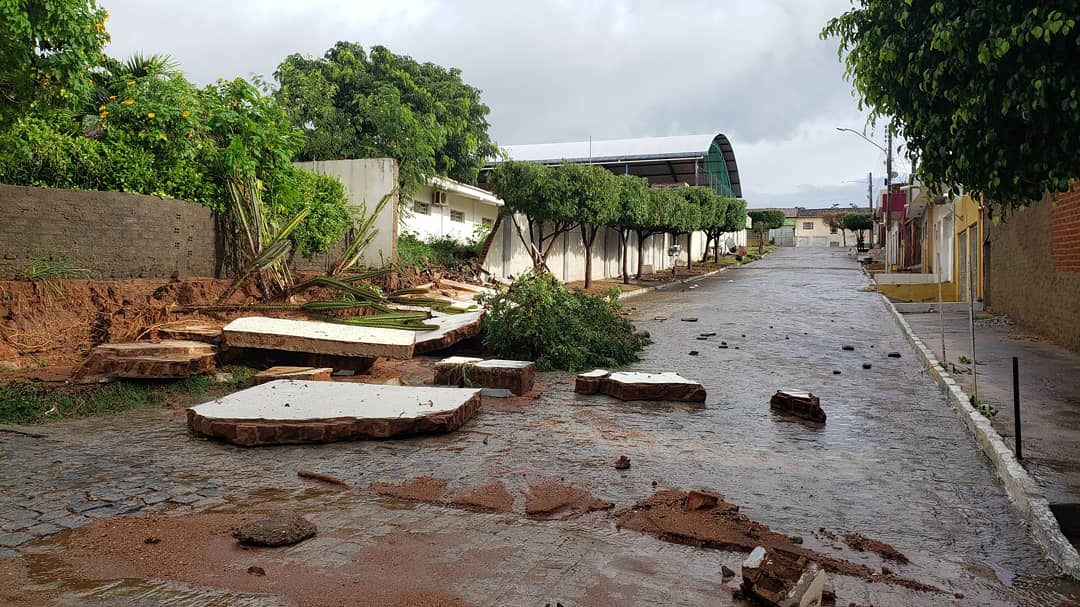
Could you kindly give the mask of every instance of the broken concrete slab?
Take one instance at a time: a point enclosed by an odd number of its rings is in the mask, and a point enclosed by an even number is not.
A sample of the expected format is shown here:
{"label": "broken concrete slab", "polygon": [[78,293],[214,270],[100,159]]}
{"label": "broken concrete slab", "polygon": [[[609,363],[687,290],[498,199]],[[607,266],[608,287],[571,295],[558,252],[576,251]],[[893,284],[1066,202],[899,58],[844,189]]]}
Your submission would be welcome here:
{"label": "broken concrete slab", "polygon": [[215,344],[220,342],[223,332],[223,325],[214,323],[194,320],[189,320],[161,326],[157,330],[157,336],[162,339],[173,340],[196,341]]}
{"label": "broken concrete slab", "polygon": [[684,378],[676,373],[615,372],[602,380],[601,392],[623,400],[654,400],[696,402],[704,402],[706,398],[706,391],[700,383]]}
{"label": "broken concrete slab", "polygon": [[434,364],[434,375],[433,384],[440,385],[462,387],[464,384],[465,367],[482,361],[483,358],[462,356],[452,356],[444,359]]}
{"label": "broken concrete slab", "polygon": [[687,494],[683,504],[684,509],[687,511],[714,508],[723,498],[719,495],[704,491],[690,490]]}
{"label": "broken concrete slab", "polygon": [[792,390],[778,390],[770,399],[771,408],[817,423],[825,423],[827,418],[825,413],[820,406],[819,398],[808,392]]}
{"label": "broken concrete slab", "polygon": [[592,371],[577,375],[575,382],[575,392],[581,394],[585,394],[589,395],[598,393],[601,391],[603,379],[610,375],[610,372],[602,369],[597,369]]}
{"label": "broken concrete slab", "polygon": [[245,317],[234,320],[224,327],[225,343],[231,347],[282,350],[327,355],[408,359],[413,355],[416,336],[413,331],[349,325],[325,322],[261,317]]}
{"label": "broken concrete slab", "polygon": [[95,381],[106,378],[143,379],[175,379],[213,372],[216,367],[216,347],[202,342],[178,340],[165,340],[157,342],[139,342],[104,344],[95,348],[87,359],[73,374],[73,379],[80,381]]}
{"label": "broken concrete slab", "polygon": [[275,366],[258,373],[254,375],[253,380],[256,385],[278,380],[299,380],[322,381],[330,381],[334,370],[328,367],[284,366]]}
{"label": "broken concrete slab", "polygon": [[277,380],[251,388],[187,409],[187,421],[190,428],[200,434],[244,446],[324,442],[446,432],[458,429],[473,417],[481,406],[480,390],[438,387],[415,387],[337,382]]}
{"label": "broken concrete slab", "polygon": [[819,607],[822,602],[822,593],[828,577],[817,564],[802,556],[785,554],[776,550],[768,550],[760,546],[754,549],[742,565],[742,580],[741,591],[747,596],[763,604],[775,607]]}
{"label": "broken concrete slab", "polygon": [[454,314],[434,316],[424,322],[440,326],[436,330],[421,332],[414,332],[414,353],[421,354],[441,350],[449,347],[460,341],[479,335],[484,310]]}
{"label": "broken concrete slab", "polygon": [[530,361],[492,359],[478,362],[468,368],[466,380],[466,386],[472,385],[485,388],[506,389],[517,395],[521,395],[533,390],[535,379],[535,363]]}
{"label": "broken concrete slab", "polygon": [[496,292],[490,288],[461,282],[449,279],[443,278],[439,280],[441,285],[455,290],[468,297],[475,297],[475,295],[492,295]]}

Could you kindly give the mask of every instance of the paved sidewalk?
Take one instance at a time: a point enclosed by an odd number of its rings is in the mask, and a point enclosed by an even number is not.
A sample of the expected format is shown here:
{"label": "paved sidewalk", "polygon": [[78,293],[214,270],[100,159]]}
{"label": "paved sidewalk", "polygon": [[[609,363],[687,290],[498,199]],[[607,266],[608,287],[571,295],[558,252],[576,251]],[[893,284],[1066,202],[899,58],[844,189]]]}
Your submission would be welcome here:
{"label": "paved sidewalk", "polygon": [[[997,324],[985,321],[976,321],[977,382],[980,401],[994,406],[999,412],[992,424],[1005,439],[1010,448],[1014,448],[1014,430],[1012,376],[1012,357],[1019,357],[1020,377],[1023,464],[1039,483],[1051,504],[1080,503],[1080,355],[1049,343],[1014,326]],[[958,362],[961,356],[972,359],[968,314],[948,311],[944,316],[946,354],[950,372],[953,364],[961,372],[953,373],[954,378],[970,395],[972,386],[971,365]],[[939,316],[935,312],[904,315],[917,335],[941,358],[941,334]]]}

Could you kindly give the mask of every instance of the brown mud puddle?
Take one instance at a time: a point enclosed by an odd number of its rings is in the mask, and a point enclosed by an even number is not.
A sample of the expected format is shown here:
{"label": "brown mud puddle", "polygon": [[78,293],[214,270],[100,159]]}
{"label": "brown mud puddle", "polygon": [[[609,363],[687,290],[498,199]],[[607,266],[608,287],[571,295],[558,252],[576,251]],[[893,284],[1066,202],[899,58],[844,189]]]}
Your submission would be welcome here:
{"label": "brown mud puddle", "polygon": [[[377,494],[398,499],[421,502],[479,512],[514,512],[515,497],[499,482],[463,489],[448,497],[446,480],[425,475],[400,484],[377,482],[370,484],[369,489]],[[538,520],[557,520],[577,517],[588,512],[613,509],[614,503],[596,498],[584,490],[552,480],[542,480],[530,484],[525,499],[525,517]]]}
{"label": "brown mud puddle", "polygon": [[[483,574],[482,567],[458,564],[432,565],[439,550],[401,540],[398,545],[369,547],[343,566],[312,567],[302,559],[288,558],[288,549],[260,549],[241,547],[231,536],[232,529],[263,514],[226,514],[208,513],[177,516],[120,517],[101,520],[49,540],[61,544],[53,554],[32,554],[19,559],[28,564],[21,569],[0,561],[0,579],[8,589],[27,586],[27,582],[62,582],[63,588],[91,588],[94,580],[139,579],[162,580],[247,593],[273,595],[286,598],[302,606],[470,607],[468,603],[445,591],[459,578]],[[7,599],[6,590],[0,592],[0,598]],[[37,596],[28,605],[44,597]]]}
{"label": "brown mud puddle", "polygon": [[737,506],[721,499],[714,507],[687,511],[683,506],[687,493],[679,490],[663,490],[630,507],[617,513],[617,526],[650,534],[670,542],[737,552],[749,552],[758,545],[793,556],[802,556],[817,563],[829,572],[865,579],[872,582],[884,582],[923,592],[944,592],[938,588],[913,580],[890,574],[884,575],[864,565],[826,555],[797,545],[788,536],[772,531],[768,526],[755,522],[739,512]]}

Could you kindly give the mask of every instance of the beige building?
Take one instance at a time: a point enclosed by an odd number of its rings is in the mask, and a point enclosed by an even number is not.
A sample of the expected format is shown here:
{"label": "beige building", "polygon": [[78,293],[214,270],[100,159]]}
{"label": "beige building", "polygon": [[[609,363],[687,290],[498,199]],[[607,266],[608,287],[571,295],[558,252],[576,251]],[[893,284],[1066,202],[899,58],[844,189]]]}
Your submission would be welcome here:
{"label": "beige building", "polygon": [[[839,207],[810,209],[798,207],[795,219],[795,247],[832,247],[855,246],[857,241],[858,234],[852,231],[829,227],[825,220],[825,213],[836,212],[863,213],[868,215],[871,211],[867,208],[845,208]],[[863,237],[869,239],[869,233],[865,232]]]}

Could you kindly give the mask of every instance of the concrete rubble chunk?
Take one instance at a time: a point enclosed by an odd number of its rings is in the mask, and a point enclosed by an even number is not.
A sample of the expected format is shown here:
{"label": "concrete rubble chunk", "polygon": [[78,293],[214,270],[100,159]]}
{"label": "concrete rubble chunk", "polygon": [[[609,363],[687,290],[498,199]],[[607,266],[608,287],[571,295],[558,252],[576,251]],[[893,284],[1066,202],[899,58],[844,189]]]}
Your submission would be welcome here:
{"label": "concrete rubble chunk", "polygon": [[722,499],[723,497],[709,492],[704,491],[691,490],[687,494],[683,504],[684,510],[689,511],[714,508]]}
{"label": "concrete rubble chunk", "polygon": [[434,381],[435,385],[452,385],[460,387],[479,387],[487,389],[504,389],[518,395],[532,391],[535,380],[535,362],[494,359],[486,360],[472,357],[454,356],[436,363]]}
{"label": "concrete rubble chunk", "polygon": [[216,348],[209,344],[195,341],[165,340],[157,342],[139,342],[104,344],[95,348],[87,359],[73,374],[73,379],[80,381],[95,381],[106,378],[145,379],[174,379],[212,372],[216,369]]}
{"label": "concrete rubble chunk", "polygon": [[785,413],[818,423],[826,423],[827,416],[820,405],[819,398],[808,392],[792,390],[779,390],[770,398],[770,407]]}
{"label": "concrete rubble chunk", "polygon": [[815,563],[802,556],[790,555],[777,550],[769,550],[759,546],[754,549],[742,565],[742,582],[741,589],[743,594],[761,604],[773,607],[820,607],[827,576]]}
{"label": "concrete rubble chunk", "polygon": [[598,369],[577,375],[575,382],[575,392],[581,394],[598,394],[601,390],[603,379],[609,376],[611,372],[601,369]]}
{"label": "concrete rubble chunk", "polygon": [[260,317],[238,318],[224,327],[225,343],[231,347],[251,348],[289,351],[328,355],[409,359],[413,355],[416,336],[413,331],[348,325],[324,322]]}
{"label": "concrete rubble chunk", "polygon": [[193,432],[243,446],[325,442],[447,432],[458,429],[470,420],[481,406],[480,390],[439,387],[420,387],[338,382],[278,380],[249,388],[188,409],[187,422]]}
{"label": "concrete rubble chunk", "polygon": [[438,325],[439,329],[422,332],[414,332],[414,353],[419,354],[443,350],[463,340],[475,337],[480,333],[481,321],[483,317],[483,310],[436,316],[424,321],[428,324]]}
{"label": "concrete rubble chunk", "polygon": [[483,358],[463,356],[452,356],[435,363],[434,368],[434,378],[433,383],[436,385],[453,386],[462,387],[464,384],[464,367],[468,365],[472,365],[483,360]]}
{"label": "concrete rubble chunk", "polygon": [[173,340],[198,341],[209,343],[218,343],[222,337],[223,331],[222,325],[208,322],[189,320],[163,326],[157,329],[158,338]]}
{"label": "concrete rubble chunk", "polygon": [[601,389],[602,393],[624,400],[652,400],[694,402],[704,402],[706,398],[706,391],[702,384],[689,380],[673,372],[662,373],[616,372],[603,379]]}
{"label": "concrete rubble chunk", "polygon": [[261,384],[277,380],[299,380],[322,381],[330,381],[333,373],[333,369],[329,367],[283,366],[275,366],[258,373],[254,375],[253,379],[255,384]]}
{"label": "concrete rubble chunk", "polygon": [[267,517],[249,522],[234,530],[232,534],[241,544],[259,546],[272,547],[293,545],[316,535],[317,529],[315,525],[298,513],[278,512]]}

